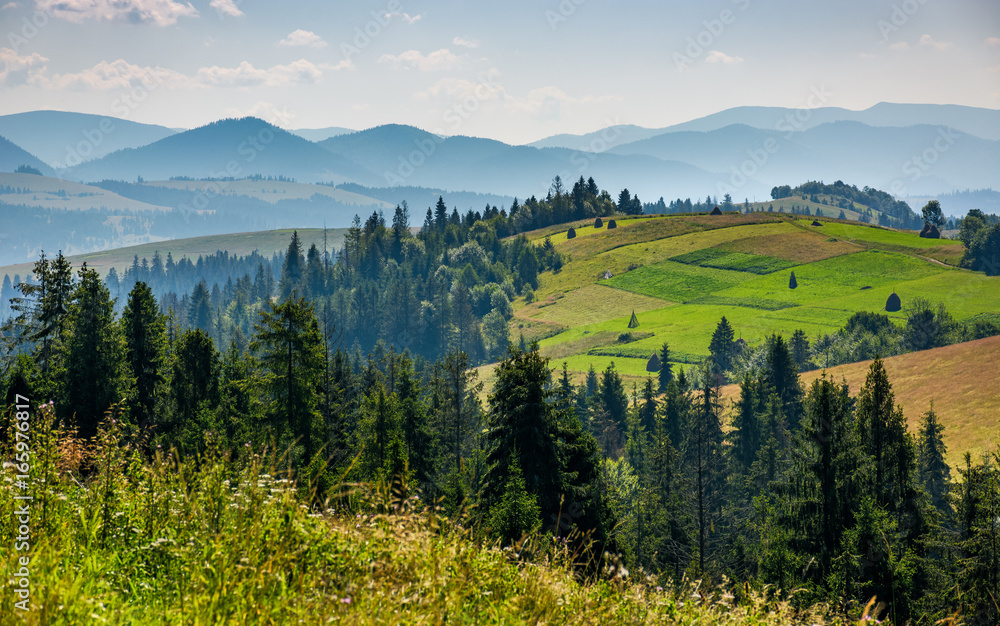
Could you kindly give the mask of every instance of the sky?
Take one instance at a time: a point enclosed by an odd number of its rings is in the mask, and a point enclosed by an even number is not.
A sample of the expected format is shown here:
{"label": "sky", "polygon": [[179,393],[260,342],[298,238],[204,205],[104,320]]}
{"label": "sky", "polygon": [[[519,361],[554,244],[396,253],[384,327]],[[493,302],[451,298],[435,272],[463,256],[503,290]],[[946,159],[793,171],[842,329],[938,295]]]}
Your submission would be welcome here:
{"label": "sky", "polygon": [[506,0],[499,2],[392,0],[363,1],[165,0],[0,0],[0,114],[50,109],[107,115],[177,128],[193,128],[224,117],[254,115],[288,129],[338,126],[360,130],[387,123],[411,124],[439,134],[480,136],[521,144],[559,133],[585,133],[619,123],[661,128],[736,106],[837,107],[860,110],[881,102],[940,103],[1000,109],[1000,3],[996,0],[702,0],[696,1]]}

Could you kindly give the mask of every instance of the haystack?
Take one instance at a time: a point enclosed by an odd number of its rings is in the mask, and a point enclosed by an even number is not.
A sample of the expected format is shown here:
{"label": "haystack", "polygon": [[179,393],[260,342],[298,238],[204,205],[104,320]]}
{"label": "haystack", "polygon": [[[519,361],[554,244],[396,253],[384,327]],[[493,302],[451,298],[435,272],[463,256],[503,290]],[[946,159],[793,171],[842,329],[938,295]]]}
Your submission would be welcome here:
{"label": "haystack", "polygon": [[818,226],[820,227],[824,225],[823,224],[815,220],[810,224],[815,227]]}
{"label": "haystack", "polygon": [[717,205],[710,213],[710,215],[716,216],[717,215],[722,215],[723,213]]}
{"label": "haystack", "polygon": [[901,310],[901,301],[898,295],[893,291],[888,298],[884,309],[888,312],[897,312]]}
{"label": "haystack", "polygon": [[574,228],[572,227],[571,226],[567,232],[567,239],[572,239],[576,237],[576,232]]}
{"label": "haystack", "polygon": [[661,364],[657,354],[654,352],[651,356],[647,361],[646,367],[646,371],[651,372],[658,372],[661,368]]}
{"label": "haystack", "polygon": [[612,219],[611,218],[608,222],[607,227],[609,229],[613,229],[617,228],[616,220]]}
{"label": "haystack", "polygon": [[606,270],[602,277],[605,279],[609,279],[613,277],[613,274],[609,271],[611,270]]}
{"label": "haystack", "polygon": [[594,224],[594,228],[599,228],[603,227],[603,221],[601,217],[597,217],[595,220]]}
{"label": "haystack", "polygon": [[639,325],[639,323],[633,309],[632,315],[630,321],[628,325],[628,328],[637,328]]}
{"label": "haystack", "polygon": [[797,288],[797,281],[795,276],[794,271],[792,271],[790,276],[789,285],[789,289],[793,289]]}
{"label": "haystack", "polygon": [[925,223],[924,227],[919,234],[920,237],[925,238],[929,238],[940,239],[940,232],[936,226],[936,225],[929,223]]}

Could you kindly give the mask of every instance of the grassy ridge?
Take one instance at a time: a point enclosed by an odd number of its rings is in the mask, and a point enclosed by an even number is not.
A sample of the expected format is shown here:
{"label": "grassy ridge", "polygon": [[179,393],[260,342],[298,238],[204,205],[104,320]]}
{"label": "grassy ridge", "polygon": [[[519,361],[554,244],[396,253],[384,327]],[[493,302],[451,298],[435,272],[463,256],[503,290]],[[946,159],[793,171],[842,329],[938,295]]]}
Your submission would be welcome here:
{"label": "grassy ridge", "polygon": [[[200,255],[211,255],[219,251],[228,251],[230,255],[244,256],[256,251],[267,257],[286,250],[294,229],[279,229],[275,230],[218,235],[160,241],[106,251],[83,254],[68,257],[76,268],[85,263],[104,274],[114,266],[119,273],[131,265],[134,257],[151,259],[157,251],[165,259],[168,251],[176,261],[185,256],[194,260]],[[297,229],[304,252],[314,243],[322,251],[324,244],[324,229]],[[346,229],[326,229],[327,248],[331,251],[342,244]],[[19,273],[23,278],[32,268],[35,263],[24,263],[0,268],[0,275]]]}
{"label": "grassy ridge", "polygon": [[[958,241],[921,239],[914,233],[820,218],[821,226],[812,226],[812,219],[766,213],[718,217],[682,215],[621,220],[619,229],[609,231],[582,225],[575,240],[564,239],[565,225],[532,233],[536,241],[548,236],[569,259],[558,274],[543,273],[536,294],[544,305],[517,303],[513,334],[526,330],[525,338],[540,337],[543,353],[567,363],[578,379],[591,365],[600,370],[613,361],[622,374],[637,380],[646,377],[645,360],[666,341],[680,364],[702,361],[717,321],[725,314],[741,337],[752,344],[775,332],[787,335],[800,328],[810,337],[837,330],[857,311],[883,312],[886,299],[893,290],[902,298],[903,310],[889,315],[898,323],[905,323],[908,307],[917,297],[944,304],[958,321],[1000,310],[1000,279],[943,265],[939,260],[956,261],[963,248]],[[638,330],[652,335],[623,347],[613,339],[626,330],[633,308],[641,324]],[[798,287],[789,289],[790,271],[795,271]],[[593,337],[608,337],[603,344]],[[613,296],[606,287],[618,290]]]}

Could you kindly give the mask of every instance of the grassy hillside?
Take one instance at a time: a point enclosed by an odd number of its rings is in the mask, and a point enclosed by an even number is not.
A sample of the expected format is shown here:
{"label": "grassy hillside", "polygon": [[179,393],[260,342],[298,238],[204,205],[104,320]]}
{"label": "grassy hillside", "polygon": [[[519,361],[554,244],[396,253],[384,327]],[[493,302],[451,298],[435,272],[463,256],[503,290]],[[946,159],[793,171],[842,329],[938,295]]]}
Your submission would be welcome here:
{"label": "grassy hillside", "polygon": [[10,187],[20,191],[15,193],[5,190],[0,191],[0,202],[15,205],[37,206],[49,209],[80,210],[99,208],[138,212],[155,211],[159,212],[170,211],[168,207],[159,206],[123,197],[115,193],[93,186],[61,179],[28,174],[0,173],[0,187]]}
{"label": "grassy hillside", "polygon": [[152,187],[164,187],[173,189],[218,191],[220,184],[227,194],[250,196],[272,204],[283,200],[308,199],[317,194],[323,195],[343,204],[356,205],[370,211],[377,209],[390,210],[395,207],[387,203],[345,190],[323,185],[267,180],[246,180],[218,182],[199,180],[189,181],[169,180],[167,181],[152,181],[145,183]]}
{"label": "grassy hillside", "polygon": [[[162,241],[105,251],[85,254],[69,257],[74,266],[79,267],[83,262],[105,274],[113,266],[119,271],[131,265],[134,257],[151,259],[157,251],[165,258],[168,252],[177,260],[185,256],[195,260],[199,255],[210,255],[220,250],[227,251],[232,255],[244,256],[256,250],[266,256],[287,249],[294,229],[280,229],[267,231],[217,235]],[[324,229],[297,229],[305,253],[313,243],[322,250],[324,243]],[[33,262],[0,267],[0,280],[5,273],[13,276],[16,272],[23,277],[33,268]],[[342,244],[345,229],[327,229],[325,233],[328,249],[332,250]]]}
{"label": "grassy hillside", "polygon": [[[539,339],[542,351],[580,376],[592,365],[600,371],[612,362],[626,377],[645,378],[645,360],[666,341],[671,345],[673,360],[680,364],[700,362],[707,355],[710,336],[722,315],[729,319],[738,335],[753,345],[773,333],[789,334],[800,328],[812,337],[839,329],[857,311],[883,312],[886,299],[893,290],[902,298],[903,310],[889,315],[900,324],[906,319],[908,305],[917,296],[943,303],[958,321],[1000,309],[1000,279],[952,267],[963,254],[959,241],[921,239],[914,233],[820,218],[821,226],[811,226],[813,219],[767,212],[747,214],[651,216],[618,220],[618,229],[594,228],[592,222],[576,224],[577,238],[566,240],[567,224],[528,234],[536,243],[547,237],[568,259],[559,273],[543,273],[533,303],[518,301],[512,331],[514,338]],[[633,310],[641,325],[623,338]],[[795,272],[798,287],[789,289],[790,272]]]}
{"label": "grassy hillside", "polygon": [[[902,406],[911,432],[919,426],[921,416],[928,410],[932,401],[936,413],[945,427],[944,436],[948,449],[947,461],[954,467],[960,464],[966,450],[974,454],[994,449],[1000,428],[1000,377],[996,373],[996,360],[1000,352],[1000,336],[887,358],[884,363],[894,390],[896,403]],[[857,394],[865,380],[871,360],[829,368],[825,373],[835,381],[846,380],[853,396]],[[739,396],[738,385],[727,385],[721,391],[724,407]],[[822,370],[803,373],[801,377],[805,387],[822,375]]]}

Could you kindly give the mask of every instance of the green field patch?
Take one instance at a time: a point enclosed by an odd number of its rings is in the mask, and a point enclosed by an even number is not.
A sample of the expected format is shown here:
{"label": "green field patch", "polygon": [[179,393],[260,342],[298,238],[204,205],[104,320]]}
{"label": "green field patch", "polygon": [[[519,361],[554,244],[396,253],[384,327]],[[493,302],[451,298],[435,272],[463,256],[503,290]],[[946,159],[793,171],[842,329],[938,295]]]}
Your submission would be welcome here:
{"label": "green field patch", "polygon": [[[920,238],[916,232],[910,231],[899,231],[870,225],[835,222],[824,222],[822,230],[825,235],[850,242],[867,242],[873,244],[882,244],[918,250],[953,246],[962,247],[961,242],[953,240]],[[811,220],[797,220],[798,224],[805,226],[811,225]]]}
{"label": "green field patch", "polygon": [[[858,294],[871,297],[882,292],[882,304],[893,286],[937,274],[945,270],[928,262],[906,255],[876,250],[869,250],[794,267],[797,288],[789,289],[790,271],[783,271],[754,278],[714,294],[722,297],[743,298],[760,298],[784,301],[800,305],[815,304]],[[870,294],[862,294],[862,287],[872,287]],[[889,291],[884,293],[879,287],[889,287]]]}
{"label": "green field patch", "polygon": [[730,297],[715,295],[710,295],[691,301],[691,304],[698,304],[732,306],[745,307],[769,311],[775,311],[799,306],[798,304],[783,300],[771,299],[759,297]]}
{"label": "green field patch", "polygon": [[708,248],[672,257],[670,260],[686,264],[758,274],[766,274],[796,266],[795,262],[771,256],[748,254],[740,252],[734,252],[713,248]]}
{"label": "green field patch", "polygon": [[672,261],[665,261],[614,276],[602,283],[623,290],[673,301],[688,302],[737,285],[753,276],[747,273],[688,265]]}

